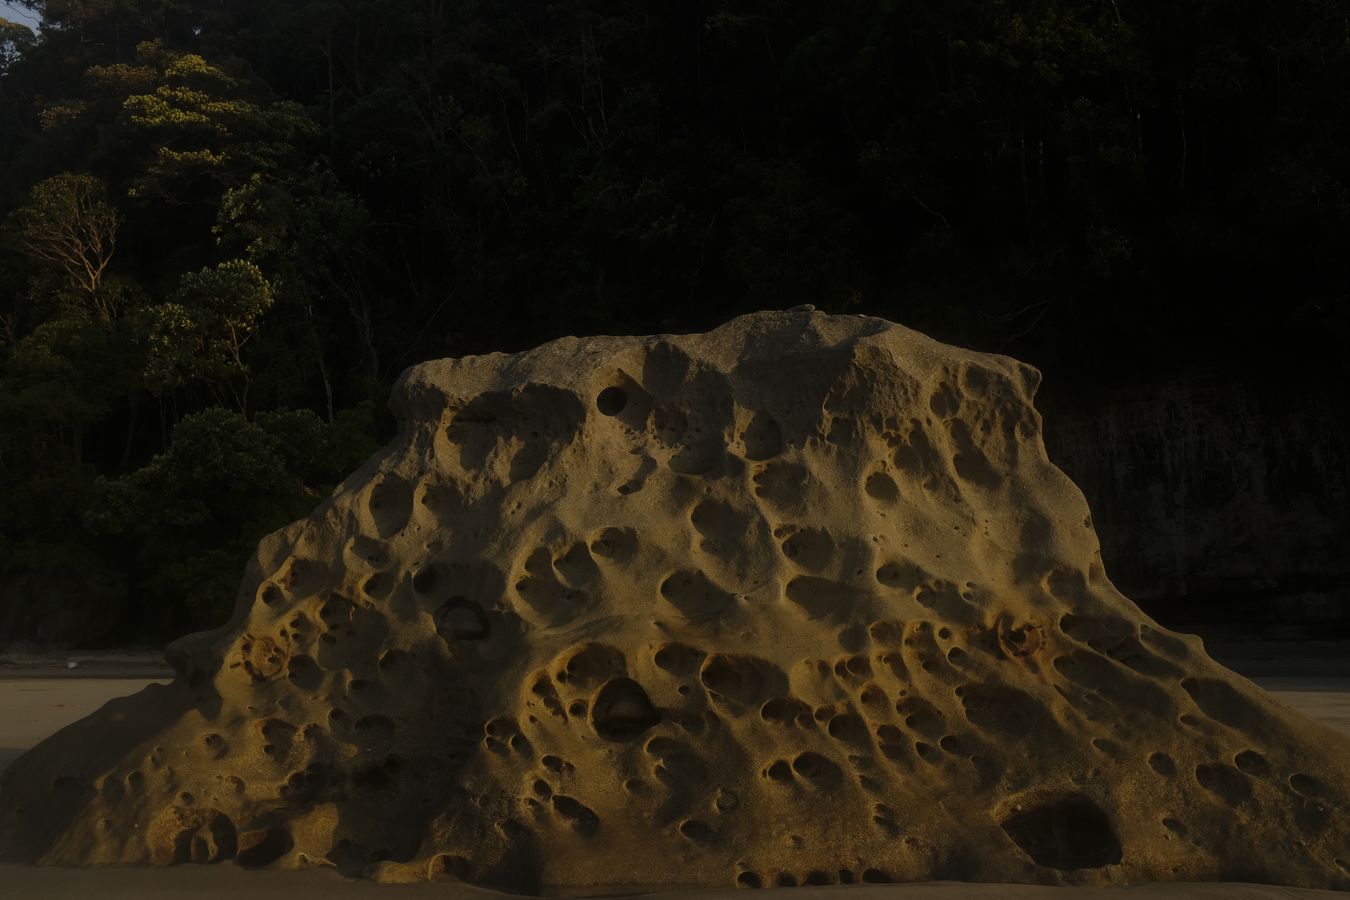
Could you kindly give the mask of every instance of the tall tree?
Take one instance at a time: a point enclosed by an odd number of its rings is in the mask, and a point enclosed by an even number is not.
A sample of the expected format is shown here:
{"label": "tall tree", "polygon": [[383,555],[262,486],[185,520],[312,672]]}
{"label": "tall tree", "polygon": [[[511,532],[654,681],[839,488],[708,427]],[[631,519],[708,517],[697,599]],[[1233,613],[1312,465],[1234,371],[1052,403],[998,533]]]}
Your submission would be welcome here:
{"label": "tall tree", "polygon": [[76,291],[103,321],[110,321],[117,314],[118,296],[104,288],[105,274],[114,254],[121,218],[116,210],[105,201],[106,189],[100,181],[91,175],[62,173],[42,181],[32,188],[28,203],[12,214],[12,225],[24,253],[40,265],[56,272],[63,288]]}

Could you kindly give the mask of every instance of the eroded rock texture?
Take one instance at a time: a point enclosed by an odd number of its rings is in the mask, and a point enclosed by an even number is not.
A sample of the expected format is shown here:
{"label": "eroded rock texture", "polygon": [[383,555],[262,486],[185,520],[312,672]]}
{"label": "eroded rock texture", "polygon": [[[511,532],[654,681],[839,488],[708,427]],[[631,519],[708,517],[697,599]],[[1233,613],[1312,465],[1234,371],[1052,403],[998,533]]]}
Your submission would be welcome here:
{"label": "eroded rock texture", "polygon": [[1146,618],[1107,581],[1083,495],[1046,458],[1032,401],[1038,373],[1012,360],[942,345],[884,320],[795,311],[747,316],[705,335],[560,340],[525,354],[437,361],[410,369],[394,393],[401,434],[310,516],[261,542],[228,626],[171,647],[178,680],[106,706],[13,764],[0,790],[0,824],[7,853],[52,864],[234,861],[251,866],[328,866],[385,880],[452,878],[524,890],[603,890],[662,885],[759,886],[936,878],[1077,883],[1222,879],[1350,888],[1350,742],[1286,710],[1208,658],[1197,640],[1168,632]]}

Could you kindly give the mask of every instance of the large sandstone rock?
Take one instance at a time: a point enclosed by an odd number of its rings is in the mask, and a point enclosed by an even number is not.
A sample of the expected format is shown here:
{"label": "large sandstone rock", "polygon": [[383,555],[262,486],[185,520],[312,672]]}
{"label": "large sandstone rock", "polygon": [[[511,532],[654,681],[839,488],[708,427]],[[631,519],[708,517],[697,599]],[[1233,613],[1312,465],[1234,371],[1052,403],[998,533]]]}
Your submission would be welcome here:
{"label": "large sandstone rock", "polygon": [[677,884],[714,886],[927,879],[1085,883],[1220,879],[1350,888],[1350,742],[1290,712],[1207,657],[1199,641],[1158,627],[1110,585],[1083,496],[1046,457],[1032,400],[1038,373],[1010,359],[956,349],[882,320],[798,310],[745,316],[705,335],[562,339],[528,353],[435,361],[408,370],[393,394],[401,434],[309,517],[265,539],[248,568],[230,624],[170,648],[179,679],[113,704],[50,739],[11,767],[0,790],[0,828],[7,853],[51,864],[213,862],[290,867],[329,865],[388,881],[445,877],[525,890],[604,890]]}

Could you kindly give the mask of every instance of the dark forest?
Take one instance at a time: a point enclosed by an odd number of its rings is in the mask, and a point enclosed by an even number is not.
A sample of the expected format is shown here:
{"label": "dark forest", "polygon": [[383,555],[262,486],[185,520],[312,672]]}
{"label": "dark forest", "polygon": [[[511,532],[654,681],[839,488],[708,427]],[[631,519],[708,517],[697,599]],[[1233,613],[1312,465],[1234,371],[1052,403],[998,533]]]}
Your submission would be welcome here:
{"label": "dark forest", "polygon": [[[424,359],[525,349],[558,336],[703,330],[744,312],[810,303],[825,311],[883,316],[946,341],[1018,357],[1042,369],[1049,450],[1088,493],[1121,588],[1156,597],[1347,597],[1346,520],[1350,443],[1335,409],[1350,369],[1350,0],[843,0],[565,0],[295,0],[27,0],[42,29],[0,20],[0,639],[87,644],[155,640],[224,620],[246,559],[261,536],[307,512],[393,432],[384,399],[401,370]],[[1212,534],[1184,565],[1138,536],[1145,524],[1172,521],[1178,477],[1191,488],[1180,527]],[[1106,421],[1133,433],[1141,452],[1101,449]],[[1167,511],[1143,509],[1156,483]]]}

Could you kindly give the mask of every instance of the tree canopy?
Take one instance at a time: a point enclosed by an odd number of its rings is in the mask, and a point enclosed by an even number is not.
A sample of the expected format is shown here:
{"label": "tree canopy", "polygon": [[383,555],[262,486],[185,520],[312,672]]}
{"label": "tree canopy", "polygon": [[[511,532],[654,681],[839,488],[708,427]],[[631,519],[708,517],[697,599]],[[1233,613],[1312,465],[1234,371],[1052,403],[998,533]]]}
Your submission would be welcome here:
{"label": "tree canopy", "polygon": [[[45,577],[54,597],[80,596],[124,610],[152,604],[126,621],[173,631],[214,620],[226,608],[248,547],[332,485],[388,429],[383,398],[403,367],[431,357],[526,348],[562,334],[704,329],[743,311],[809,302],[827,310],[880,314],[952,341],[1027,358],[1063,385],[1093,386],[1269,360],[1345,376],[1350,208],[1350,0],[952,0],[616,2],[609,0],[296,0],[19,0],[43,18],[40,31],[0,19],[0,594]],[[224,499],[194,459],[201,452],[237,487]],[[299,458],[274,440],[282,427],[307,436]]]}

